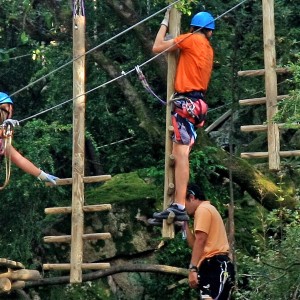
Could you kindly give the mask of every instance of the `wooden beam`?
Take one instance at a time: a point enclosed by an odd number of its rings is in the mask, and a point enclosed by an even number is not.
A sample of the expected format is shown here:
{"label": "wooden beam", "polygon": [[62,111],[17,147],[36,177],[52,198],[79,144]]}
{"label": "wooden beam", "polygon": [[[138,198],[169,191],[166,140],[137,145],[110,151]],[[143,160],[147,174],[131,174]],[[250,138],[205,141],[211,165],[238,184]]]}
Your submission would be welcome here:
{"label": "wooden beam", "polygon": [[[238,76],[244,77],[248,77],[261,76],[265,75],[265,69],[259,69],[257,70],[252,70],[238,71]],[[275,70],[277,74],[285,74],[290,72],[288,68],[276,68]]]}
{"label": "wooden beam", "polygon": [[[247,105],[251,105],[266,104],[266,97],[260,97],[262,98],[257,98],[247,99],[239,100],[239,104],[242,105],[246,106]],[[277,101],[279,101],[283,100],[288,97],[290,96],[288,95],[281,95],[277,96]]]}
{"label": "wooden beam", "polygon": [[[82,270],[101,270],[110,268],[110,263],[82,263],[81,266],[82,266]],[[71,268],[71,264],[67,263],[65,264],[43,264],[43,269],[46,270],[70,270]]]}
{"label": "wooden beam", "polygon": [[[165,157],[165,166],[164,189],[164,199],[163,206],[165,210],[174,199],[174,193],[171,195],[169,195],[169,188],[170,184],[174,184],[175,179],[174,168],[170,162],[170,156],[172,152],[172,141],[170,137],[170,128],[172,127],[171,120],[172,102],[170,100],[174,92],[174,85],[177,63],[177,52],[168,52],[168,63],[167,86],[167,98],[168,100],[166,108],[166,128]],[[170,12],[169,30],[169,34],[174,37],[178,36],[180,33],[180,22],[181,16],[178,10],[173,6]],[[169,224],[163,219],[162,238],[174,238],[175,235],[174,230],[174,224]]]}
{"label": "wooden beam", "polygon": [[279,129],[277,124],[272,121],[276,114],[278,110],[277,103],[277,76],[276,61],[275,38],[274,11],[274,0],[262,0],[263,16],[263,27],[264,53],[265,75],[266,102],[267,110],[268,139],[269,165],[269,170],[280,170],[280,157],[279,153],[280,149],[280,144]]}
{"label": "wooden beam", "polygon": [[5,293],[9,292],[10,291],[12,286],[11,281],[7,278],[0,278],[0,292]]}
{"label": "wooden beam", "polygon": [[205,129],[205,132],[210,133],[212,131],[227,119],[231,116],[232,112],[232,110],[230,109],[221,116],[216,120],[209,126]]}
{"label": "wooden beam", "polygon": [[[71,241],[71,235],[63,235],[59,236],[46,236],[43,238],[44,242],[49,243],[70,243]],[[91,234],[83,234],[82,239],[86,241],[87,240],[104,240],[112,238],[110,233],[93,233]]]}
{"label": "wooden beam", "polygon": [[[99,205],[95,205],[83,206],[83,211],[86,212],[97,212],[111,210],[112,206],[109,204],[101,204]],[[45,208],[45,214],[67,214],[72,213],[72,207],[54,207],[50,208]]]}
{"label": "wooden beam", "polygon": [[[267,152],[250,152],[246,153],[241,153],[241,158],[249,158],[247,159],[254,158],[267,158],[269,157],[269,153]],[[280,157],[296,157],[300,156],[300,150],[293,150],[291,151],[280,151],[279,153]]]}
{"label": "wooden beam", "polygon": [[73,19],[73,56],[74,60],[73,65],[73,141],[72,170],[72,229],[71,254],[70,283],[82,283],[82,266],[81,268],[83,253],[83,239],[82,241],[84,218],[83,208],[84,202],[84,179],[85,143],[85,108],[86,104],[85,89],[85,32],[86,22],[84,12],[83,1],[73,0],[74,4]]}
{"label": "wooden beam", "polygon": [[[97,176],[87,176],[83,177],[83,183],[94,183],[107,181],[111,179],[111,175],[101,175]],[[65,178],[63,179],[58,179],[56,180],[56,184],[54,184],[47,182],[44,184],[47,186],[51,186],[70,185],[73,183],[73,179],[71,178]]]}
{"label": "wooden beam", "polygon": [[[268,127],[267,125],[245,125],[240,127],[241,131],[246,132],[260,132],[265,131],[269,128]],[[289,125],[290,126],[294,129],[296,129],[300,128],[300,123],[293,123],[289,124],[283,123],[278,123],[277,125],[279,129],[290,129]]]}
{"label": "wooden beam", "polygon": [[240,129],[243,132],[258,132],[267,131],[267,125],[243,125],[245,126],[241,126]]}
{"label": "wooden beam", "polygon": [[0,278],[7,278],[11,280],[37,280],[41,279],[41,275],[40,275],[39,271],[35,270],[29,270],[25,269],[15,270],[13,271],[9,269],[8,272],[2,273],[0,274]]}
{"label": "wooden beam", "polygon": [[0,258],[0,267],[5,267],[13,269],[24,269],[25,267],[22,263],[18,262],[3,258]]}
{"label": "wooden beam", "polygon": [[[26,282],[25,281],[17,280],[18,281],[13,281],[11,285],[11,290],[22,289],[24,289],[26,284]],[[39,278],[38,280],[40,280]]]}

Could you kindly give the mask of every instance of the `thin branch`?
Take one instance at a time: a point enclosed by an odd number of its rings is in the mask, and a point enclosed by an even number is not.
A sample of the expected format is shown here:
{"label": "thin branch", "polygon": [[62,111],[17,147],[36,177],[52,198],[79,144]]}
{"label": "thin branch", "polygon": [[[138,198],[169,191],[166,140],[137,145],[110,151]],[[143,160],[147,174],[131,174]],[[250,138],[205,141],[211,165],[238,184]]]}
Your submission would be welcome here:
{"label": "thin branch", "polygon": [[[82,279],[83,282],[97,280],[97,279],[113,275],[118,273],[129,272],[144,272],[163,273],[181,276],[186,278],[188,275],[188,270],[183,268],[179,268],[171,266],[161,265],[137,264],[124,264],[126,265],[114,266],[105,270],[97,271],[85,274],[83,274]],[[53,285],[66,284],[70,282],[70,276],[62,276],[60,277],[44,278],[40,280],[34,281],[29,281],[25,283],[25,288]]]}

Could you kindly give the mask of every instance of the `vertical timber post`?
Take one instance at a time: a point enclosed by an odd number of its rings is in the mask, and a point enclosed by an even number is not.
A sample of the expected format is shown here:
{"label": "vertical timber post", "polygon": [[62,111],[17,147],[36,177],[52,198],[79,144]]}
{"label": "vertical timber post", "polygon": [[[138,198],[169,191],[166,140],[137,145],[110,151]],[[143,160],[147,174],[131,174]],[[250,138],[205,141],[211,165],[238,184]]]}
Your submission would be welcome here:
{"label": "vertical timber post", "polygon": [[280,170],[280,141],[278,125],[273,122],[272,120],[274,116],[277,112],[277,85],[276,62],[275,37],[274,12],[274,0],[262,0],[263,14],[263,25],[264,47],[265,76],[266,101],[267,109],[268,135],[268,143],[269,165],[269,170]]}
{"label": "vertical timber post", "polygon": [[71,256],[70,283],[78,283],[82,282],[83,239],[84,217],[83,209],[84,201],[84,184],[83,180],[84,174],[85,140],[84,131],[85,133],[85,54],[85,23],[84,0],[74,0],[73,23],[73,55],[74,59],[73,66],[73,141],[72,172],[72,177],[73,181],[72,190],[72,218],[71,241]]}
{"label": "vertical timber post", "polygon": [[[171,166],[170,157],[172,150],[172,141],[170,137],[171,119],[171,113],[172,105],[170,100],[172,95],[174,92],[174,83],[177,64],[177,55],[176,51],[168,53],[168,63],[167,86],[167,95],[166,118],[166,133],[165,156],[165,170],[164,193],[164,209],[166,209],[174,199],[174,193],[170,196],[169,191],[170,187],[174,187],[175,182],[174,173],[174,166]],[[173,37],[179,36],[180,31],[180,22],[181,16],[176,8],[172,7],[170,12],[169,29],[169,34]],[[166,219],[163,222],[162,236],[165,238],[174,238],[174,224],[167,224]]]}

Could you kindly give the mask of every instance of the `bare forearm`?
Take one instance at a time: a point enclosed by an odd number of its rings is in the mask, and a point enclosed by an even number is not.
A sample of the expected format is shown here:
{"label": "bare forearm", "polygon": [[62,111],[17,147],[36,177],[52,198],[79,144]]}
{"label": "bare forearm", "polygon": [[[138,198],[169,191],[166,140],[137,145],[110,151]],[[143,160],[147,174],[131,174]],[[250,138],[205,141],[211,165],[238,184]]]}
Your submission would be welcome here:
{"label": "bare forearm", "polygon": [[[37,177],[41,172],[42,171],[38,168],[31,162],[26,158],[19,153],[14,147],[11,147],[11,160],[14,164],[25,172],[32,175]],[[7,153],[6,154],[7,156]]]}
{"label": "bare forearm", "polygon": [[200,260],[203,255],[206,242],[207,238],[207,234],[201,231],[197,231],[195,234],[195,239],[194,244],[192,250],[191,263],[194,265],[198,266],[198,264]]}
{"label": "bare forearm", "polygon": [[165,39],[167,31],[167,27],[163,25],[161,25],[154,42],[153,47],[152,49],[154,53],[160,53],[166,50],[169,51],[173,51],[177,49],[176,45],[175,44],[174,39],[169,39],[167,40]]}

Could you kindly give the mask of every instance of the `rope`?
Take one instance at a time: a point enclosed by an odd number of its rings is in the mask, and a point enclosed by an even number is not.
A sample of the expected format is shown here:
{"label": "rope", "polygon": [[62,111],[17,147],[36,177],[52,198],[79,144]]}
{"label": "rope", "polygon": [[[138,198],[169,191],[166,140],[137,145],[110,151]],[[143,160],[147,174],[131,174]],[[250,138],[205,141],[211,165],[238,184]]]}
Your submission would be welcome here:
{"label": "rope", "polygon": [[144,75],[138,65],[137,67],[136,65],[135,69],[142,84],[145,89],[152,95],[157,99],[164,105],[166,105],[166,102],[162,100],[159,96],[157,96],[153,90],[152,90],[147,81]]}
{"label": "rope", "polygon": [[10,179],[11,171],[11,152],[12,136],[12,132],[11,127],[12,126],[8,125],[6,127],[2,129],[4,131],[2,141],[4,141],[3,150],[4,148],[5,158],[5,174],[6,172],[5,179],[3,185],[0,186],[0,190],[3,190],[8,184]]}
{"label": "rope", "polygon": [[[36,114],[23,119],[19,121],[20,123],[38,116],[43,114],[51,110],[61,106],[76,99],[81,96],[86,95],[98,89],[116,81],[136,71],[136,67],[126,72],[122,71],[121,75],[110,80],[90,90],[75,97],[65,101],[62,103],[40,112]],[[163,9],[157,12],[136,24],[123,31],[122,33],[118,34],[110,39],[95,47],[91,49],[84,54],[85,55],[93,51],[117,37],[121,35],[159,13],[167,9],[181,0],[177,0]],[[27,86],[10,95],[13,95],[25,89],[53,73],[61,69],[65,66],[71,62],[69,62],[39,79],[33,82]],[[137,66],[140,68],[146,65],[165,53],[173,46],[172,46],[157,54],[151,58],[145,61],[141,65]],[[244,0],[222,14],[213,20],[217,20],[219,19],[228,13],[237,8],[248,0]],[[80,56],[71,61],[72,62],[76,60],[82,56]],[[196,33],[196,31],[193,32]]]}

